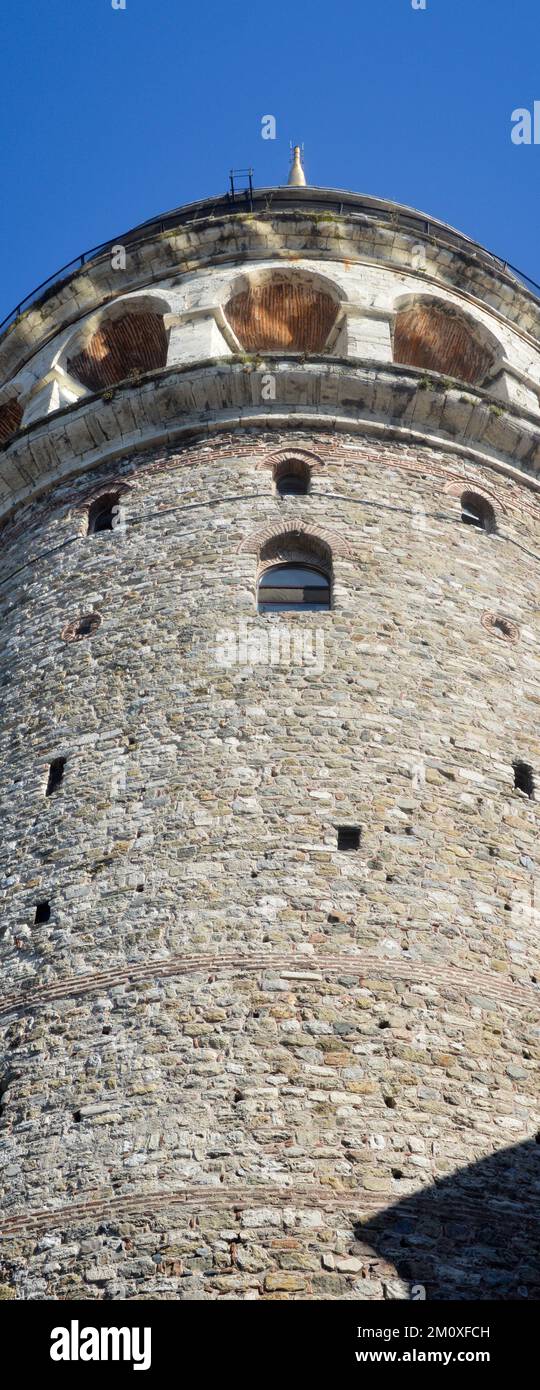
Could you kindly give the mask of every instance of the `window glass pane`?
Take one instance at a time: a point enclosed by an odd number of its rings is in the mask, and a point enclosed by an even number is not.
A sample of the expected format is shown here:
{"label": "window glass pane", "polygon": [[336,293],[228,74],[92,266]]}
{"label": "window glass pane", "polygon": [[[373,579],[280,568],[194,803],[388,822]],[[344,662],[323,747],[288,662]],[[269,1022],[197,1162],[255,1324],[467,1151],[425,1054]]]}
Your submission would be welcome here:
{"label": "window glass pane", "polygon": [[282,564],[273,567],[261,576],[258,592],[258,612],[304,611],[314,611],[329,610],[331,606],[330,595],[330,583],[327,575],[312,567],[299,564]]}
{"label": "window glass pane", "polygon": [[277,566],[261,575],[260,586],[266,588],[270,586],[287,587],[301,587],[305,585],[327,587],[329,578],[321,572],[306,566],[284,564]]}
{"label": "window glass pane", "polygon": [[270,612],[292,611],[311,612],[318,612],[326,610],[330,608],[329,596],[325,601],[317,604],[309,602],[304,603],[288,602],[259,602],[259,611]]}

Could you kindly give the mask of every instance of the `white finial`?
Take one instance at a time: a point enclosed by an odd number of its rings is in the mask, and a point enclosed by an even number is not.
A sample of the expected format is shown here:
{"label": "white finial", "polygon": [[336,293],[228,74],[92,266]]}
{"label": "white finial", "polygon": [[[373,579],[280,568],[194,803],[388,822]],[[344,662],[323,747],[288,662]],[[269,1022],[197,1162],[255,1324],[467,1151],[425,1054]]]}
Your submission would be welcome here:
{"label": "white finial", "polygon": [[299,145],[295,145],[293,152],[293,159],[288,179],[288,185],[295,186],[306,186],[306,180],[301,161],[301,149]]}

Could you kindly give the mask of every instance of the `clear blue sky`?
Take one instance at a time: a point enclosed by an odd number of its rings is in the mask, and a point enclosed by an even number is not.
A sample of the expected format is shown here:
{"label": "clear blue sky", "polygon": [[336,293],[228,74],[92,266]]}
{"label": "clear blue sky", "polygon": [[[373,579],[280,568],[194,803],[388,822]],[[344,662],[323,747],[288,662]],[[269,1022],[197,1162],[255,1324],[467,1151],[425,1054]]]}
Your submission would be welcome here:
{"label": "clear blue sky", "polygon": [[[233,0],[126,0],[126,10],[113,10],[110,0],[2,0],[0,25],[3,191],[0,230],[0,318],[39,282],[78,253],[178,204],[225,191],[230,167],[254,165],[256,186],[286,182],[290,139],[304,141],[309,182],[388,197],[415,206],[457,226],[540,281],[540,145],[515,146],[510,139],[512,110],[540,101],[540,0],[427,0],[427,9],[415,11],[410,0]],[[261,116],[277,117],[276,141],[261,139]]]}

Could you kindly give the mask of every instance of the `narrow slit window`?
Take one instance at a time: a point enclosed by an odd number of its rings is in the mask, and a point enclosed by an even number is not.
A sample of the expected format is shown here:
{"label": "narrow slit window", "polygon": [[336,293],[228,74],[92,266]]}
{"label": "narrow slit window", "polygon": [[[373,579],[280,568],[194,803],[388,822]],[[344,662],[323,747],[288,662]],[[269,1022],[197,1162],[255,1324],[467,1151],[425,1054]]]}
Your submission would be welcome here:
{"label": "narrow slit window", "polygon": [[533,799],[535,792],[535,785],[532,767],[528,764],[520,760],[516,760],[513,765],[514,775],[514,788],[526,794],[529,798]]}
{"label": "narrow slit window", "polygon": [[337,846],[339,851],[349,852],[358,850],[360,846],[361,831],[359,826],[340,826],[336,828],[338,833]]}
{"label": "narrow slit window", "polygon": [[46,901],[37,902],[35,914],[35,926],[49,922],[51,914],[50,903]]}
{"label": "narrow slit window", "polygon": [[49,772],[46,790],[46,796],[49,797],[54,794],[62,783],[66,762],[66,758],[57,758],[50,763]]}

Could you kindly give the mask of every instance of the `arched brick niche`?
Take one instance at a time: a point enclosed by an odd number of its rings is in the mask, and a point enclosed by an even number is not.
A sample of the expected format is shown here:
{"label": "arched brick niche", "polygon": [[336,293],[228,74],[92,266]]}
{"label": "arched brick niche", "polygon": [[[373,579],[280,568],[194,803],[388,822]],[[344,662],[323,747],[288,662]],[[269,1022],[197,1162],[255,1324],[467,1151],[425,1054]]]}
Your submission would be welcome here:
{"label": "arched brick niche", "polygon": [[270,536],[260,547],[258,558],[260,574],[276,564],[287,563],[318,565],[332,578],[332,548],[319,534],[306,530],[288,528],[275,535]]}
{"label": "arched brick niche", "polygon": [[488,344],[472,321],[451,306],[439,301],[420,298],[405,304],[397,310],[394,334],[394,361],[401,364],[436,371],[474,385],[481,385],[496,361],[496,348]]}
{"label": "arched brick niche", "polygon": [[287,557],[291,554],[290,546],[294,545],[304,553],[309,549],[312,554],[317,554],[324,562],[336,557],[348,559],[352,558],[352,551],[347,541],[341,534],[325,527],[315,529],[299,521],[292,527],[284,528],[280,522],[252,532],[241,541],[237,547],[237,553],[249,553],[257,555],[260,564],[280,558],[280,548],[286,537]]}
{"label": "arched brick niche", "polygon": [[283,471],[282,465],[289,465],[293,462],[303,465],[311,471],[324,465],[324,460],[322,456],[312,451],[297,447],[293,443],[291,446],[274,451],[262,456],[257,463],[257,468],[271,469],[275,478]]}
{"label": "arched brick niche", "polygon": [[22,420],[23,410],[21,405],[15,397],[0,404],[0,443],[6,442],[19,428]]}
{"label": "arched brick niche", "polygon": [[[272,535],[261,545],[258,556],[257,605],[259,612],[286,611],[329,611],[332,606],[332,586],[333,576],[332,551],[326,540],[312,531],[287,528],[277,535]],[[279,607],[274,607],[274,599]]]}
{"label": "arched brick niche", "polygon": [[311,353],[322,353],[336,321],[339,305],[333,294],[308,276],[286,276],[278,272],[270,278],[253,281],[231,295],[224,310],[227,319],[242,347],[246,350],[276,351],[283,350]]}
{"label": "arched brick niche", "polygon": [[[292,448],[288,450],[282,450],[278,454],[262,460],[258,466],[271,467],[274,486],[278,492],[285,496],[287,492],[307,493],[310,487],[314,462],[317,467],[321,465],[319,457],[306,451]],[[287,486],[288,482],[296,484],[293,486]]]}
{"label": "arched brick niche", "polygon": [[149,310],[139,311],[129,311],[117,317],[103,319],[82,350],[68,359],[67,370],[92,391],[99,391],[131,376],[164,367],[167,360],[168,336],[161,313]]}

